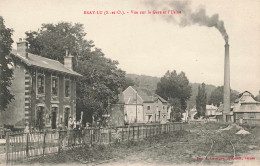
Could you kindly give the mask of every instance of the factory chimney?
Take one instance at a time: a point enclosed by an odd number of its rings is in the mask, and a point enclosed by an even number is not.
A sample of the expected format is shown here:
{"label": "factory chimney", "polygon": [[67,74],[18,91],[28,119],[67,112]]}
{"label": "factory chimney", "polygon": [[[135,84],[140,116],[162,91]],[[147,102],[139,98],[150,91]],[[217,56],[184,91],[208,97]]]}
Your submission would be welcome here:
{"label": "factory chimney", "polygon": [[223,121],[225,122],[227,121],[226,116],[230,111],[230,69],[229,52],[229,46],[228,41],[226,41],[225,48],[225,54],[224,71],[224,95],[223,99],[224,101],[223,105],[224,103],[223,117]]}

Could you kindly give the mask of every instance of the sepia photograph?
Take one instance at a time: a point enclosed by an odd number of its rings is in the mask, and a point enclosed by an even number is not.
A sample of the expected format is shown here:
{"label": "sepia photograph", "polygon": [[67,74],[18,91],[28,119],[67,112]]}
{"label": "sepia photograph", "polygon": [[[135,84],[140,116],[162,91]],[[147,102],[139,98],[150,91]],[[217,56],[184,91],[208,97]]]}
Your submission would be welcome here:
{"label": "sepia photograph", "polygon": [[88,165],[115,166],[216,165],[235,166],[260,165],[260,0],[84,0],[0,0],[0,165],[52,165],[57,166]]}

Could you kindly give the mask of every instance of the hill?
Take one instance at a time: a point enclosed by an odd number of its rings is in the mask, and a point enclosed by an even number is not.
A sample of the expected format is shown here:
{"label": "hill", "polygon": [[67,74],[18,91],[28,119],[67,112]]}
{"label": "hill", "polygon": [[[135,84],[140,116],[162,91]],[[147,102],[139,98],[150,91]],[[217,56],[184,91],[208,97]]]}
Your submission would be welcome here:
{"label": "hill", "polygon": [[[127,74],[126,73],[126,77],[132,80],[137,86],[149,89],[150,90],[154,93],[157,87],[157,84],[160,80],[160,78],[158,77],[149,76],[145,75]],[[200,83],[190,83],[190,84],[192,88],[192,94],[189,101],[188,100],[188,104],[190,108],[196,105],[196,97],[198,93],[198,85],[199,87]],[[212,91],[216,89],[218,87],[214,86],[216,85],[206,84],[206,91],[208,99]]]}

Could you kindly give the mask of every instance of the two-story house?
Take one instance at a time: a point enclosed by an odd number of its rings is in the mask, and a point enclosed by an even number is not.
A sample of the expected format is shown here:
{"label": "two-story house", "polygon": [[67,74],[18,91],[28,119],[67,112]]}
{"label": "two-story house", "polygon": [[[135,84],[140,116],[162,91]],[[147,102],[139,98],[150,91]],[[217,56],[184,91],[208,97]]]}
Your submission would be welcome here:
{"label": "two-story house", "polygon": [[81,76],[81,75],[72,70],[72,56],[68,55],[68,51],[66,51],[66,55],[64,58],[64,65],[58,61],[29,53],[26,51],[28,47],[28,42],[21,39],[17,44],[17,50],[12,50],[11,55],[13,62],[13,68],[14,70],[11,88],[11,93],[14,94],[15,98],[9,105],[7,110],[1,113],[0,119],[2,124],[9,124],[19,126],[23,126],[26,122],[33,128],[41,130],[48,128],[51,129],[56,129],[58,125],[63,123],[67,126],[68,122],[68,118],[71,116],[74,120],[76,117],[76,79]]}
{"label": "two-story house", "polygon": [[153,93],[147,89],[133,86],[129,86],[126,90],[123,91],[124,105],[125,120],[131,123],[137,122],[137,123],[158,122],[165,122],[167,121],[168,109],[168,102],[158,95]]}

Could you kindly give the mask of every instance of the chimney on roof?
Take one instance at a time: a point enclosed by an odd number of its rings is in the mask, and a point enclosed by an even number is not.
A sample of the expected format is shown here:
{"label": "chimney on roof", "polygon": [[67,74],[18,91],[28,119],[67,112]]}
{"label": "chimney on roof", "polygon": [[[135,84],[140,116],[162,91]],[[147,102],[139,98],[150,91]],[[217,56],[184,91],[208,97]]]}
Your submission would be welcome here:
{"label": "chimney on roof", "polygon": [[72,55],[68,53],[68,50],[66,50],[66,56],[64,58],[64,65],[67,69],[72,70],[73,70],[72,63],[72,58],[74,57],[70,56]]}
{"label": "chimney on roof", "polygon": [[18,54],[23,57],[26,58],[28,58],[28,54],[27,51],[28,47],[28,43],[25,39],[19,38],[19,41],[17,43],[17,54]]}

